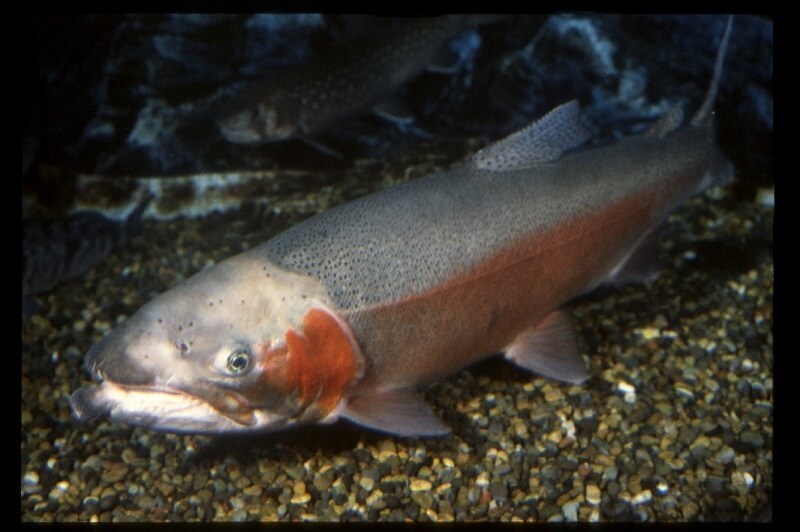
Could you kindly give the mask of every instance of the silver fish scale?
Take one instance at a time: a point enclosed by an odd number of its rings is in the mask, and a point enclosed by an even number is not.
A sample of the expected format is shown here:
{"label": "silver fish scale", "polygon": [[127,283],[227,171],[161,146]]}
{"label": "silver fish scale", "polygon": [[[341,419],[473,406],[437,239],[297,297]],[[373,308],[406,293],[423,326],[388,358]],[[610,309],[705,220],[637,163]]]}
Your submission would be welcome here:
{"label": "silver fish scale", "polygon": [[[323,213],[293,227],[264,244],[263,248],[269,259],[290,271],[301,272],[322,281],[338,306],[348,309],[377,304],[399,294],[408,294],[426,289],[454,265],[463,264],[463,258],[471,252],[469,241],[450,231],[452,221],[445,221],[446,212],[457,213],[461,210],[453,207],[455,196],[444,192],[449,187],[437,185],[454,177],[446,174],[434,174],[424,179],[426,186],[417,183],[398,186]],[[465,229],[475,231],[479,220],[474,219],[461,226]]]}

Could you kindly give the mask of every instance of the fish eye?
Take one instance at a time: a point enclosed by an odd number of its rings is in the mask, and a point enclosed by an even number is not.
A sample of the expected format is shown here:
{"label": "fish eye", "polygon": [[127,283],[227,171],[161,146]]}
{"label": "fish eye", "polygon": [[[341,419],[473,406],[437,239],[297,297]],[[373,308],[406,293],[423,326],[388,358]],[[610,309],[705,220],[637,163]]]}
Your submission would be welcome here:
{"label": "fish eye", "polygon": [[229,354],[226,365],[228,372],[234,375],[241,375],[250,370],[252,357],[249,351],[243,348],[238,348]]}
{"label": "fish eye", "polygon": [[175,346],[178,350],[182,356],[186,356],[190,351],[190,347],[189,346],[185,341],[179,340],[175,342]]}

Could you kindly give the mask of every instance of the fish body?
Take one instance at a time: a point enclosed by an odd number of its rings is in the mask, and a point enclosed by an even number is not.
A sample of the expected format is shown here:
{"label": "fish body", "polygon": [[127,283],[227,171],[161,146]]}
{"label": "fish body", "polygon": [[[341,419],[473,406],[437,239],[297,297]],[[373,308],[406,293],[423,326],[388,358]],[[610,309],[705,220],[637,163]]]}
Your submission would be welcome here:
{"label": "fish body", "polygon": [[346,117],[373,106],[384,100],[407,81],[424,71],[434,60],[437,53],[447,41],[473,24],[495,18],[457,15],[428,18],[410,19],[385,32],[367,35],[344,42],[300,65],[253,84],[217,112],[216,122],[225,138],[233,143],[256,143],[282,140],[298,136],[307,137]]}
{"label": "fish body", "polygon": [[[559,106],[532,125],[478,152],[464,165],[381,191],[314,216],[251,250],[218,263],[152,300],[89,351],[85,367],[101,382],[77,390],[70,399],[77,419],[101,416],[164,430],[210,432],[283,428],[303,423],[348,419],[374,429],[404,435],[437,435],[448,430],[413,392],[415,388],[497,352],[524,368],[567,383],[581,383],[588,377],[562,305],[599,285],[648,278],[652,272],[643,260],[656,231],[669,212],[693,194],[731,178],[732,166],[716,151],[709,105],[705,105],[682,130],[682,111],[670,111],[642,135],[600,148],[576,150],[590,135],[582,125],[577,101]],[[712,100],[722,67],[719,60],[707,100]]]}

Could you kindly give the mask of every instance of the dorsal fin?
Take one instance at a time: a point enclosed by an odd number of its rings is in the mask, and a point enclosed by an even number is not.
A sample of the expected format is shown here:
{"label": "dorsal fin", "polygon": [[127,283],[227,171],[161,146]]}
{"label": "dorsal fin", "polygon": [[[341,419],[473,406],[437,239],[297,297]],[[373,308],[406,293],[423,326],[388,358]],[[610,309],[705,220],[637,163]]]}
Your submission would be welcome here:
{"label": "dorsal fin", "polygon": [[691,119],[691,126],[697,126],[702,125],[710,118],[714,102],[718,91],[719,83],[722,73],[722,69],[732,25],[733,15],[729,15],[727,25],[718,50],[712,79],[704,101],[702,105]]}
{"label": "dorsal fin", "polygon": [[557,160],[564,151],[577,147],[590,138],[591,134],[582,124],[579,104],[575,99],[555,108],[534,123],[523,129],[514,133],[503,139],[482,149],[473,156],[472,160],[479,168],[494,171],[521,170],[540,163]]}
{"label": "dorsal fin", "polygon": [[683,122],[684,116],[683,107],[680,105],[676,105],[671,108],[654,122],[643,134],[646,137],[651,137],[662,138],[676,130],[680,127]]}

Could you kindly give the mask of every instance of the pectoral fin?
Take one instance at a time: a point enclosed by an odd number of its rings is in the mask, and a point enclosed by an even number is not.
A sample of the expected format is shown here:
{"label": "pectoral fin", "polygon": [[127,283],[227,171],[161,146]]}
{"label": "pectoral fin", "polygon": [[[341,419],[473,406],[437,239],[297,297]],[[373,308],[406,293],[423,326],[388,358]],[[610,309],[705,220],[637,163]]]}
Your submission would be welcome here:
{"label": "pectoral fin", "polygon": [[391,390],[355,396],[350,398],[340,416],[372,429],[404,436],[437,436],[451,432],[430,409],[428,405],[417,395],[411,390]]}
{"label": "pectoral fin", "polygon": [[399,127],[407,126],[414,122],[414,118],[413,113],[407,104],[401,99],[394,97],[382,101],[375,105],[372,110],[375,114],[386,120],[395,124]]}
{"label": "pectoral fin", "polygon": [[521,332],[505,350],[505,357],[520,366],[545,377],[571,384],[579,384],[588,379],[588,374],[583,360],[578,350],[571,324],[569,317],[562,311],[554,311],[538,324]]}
{"label": "pectoral fin", "polygon": [[341,153],[334,149],[322,143],[315,140],[308,136],[301,133],[295,133],[294,138],[305,143],[323,153],[327,155],[337,159],[344,160],[345,158]]}

